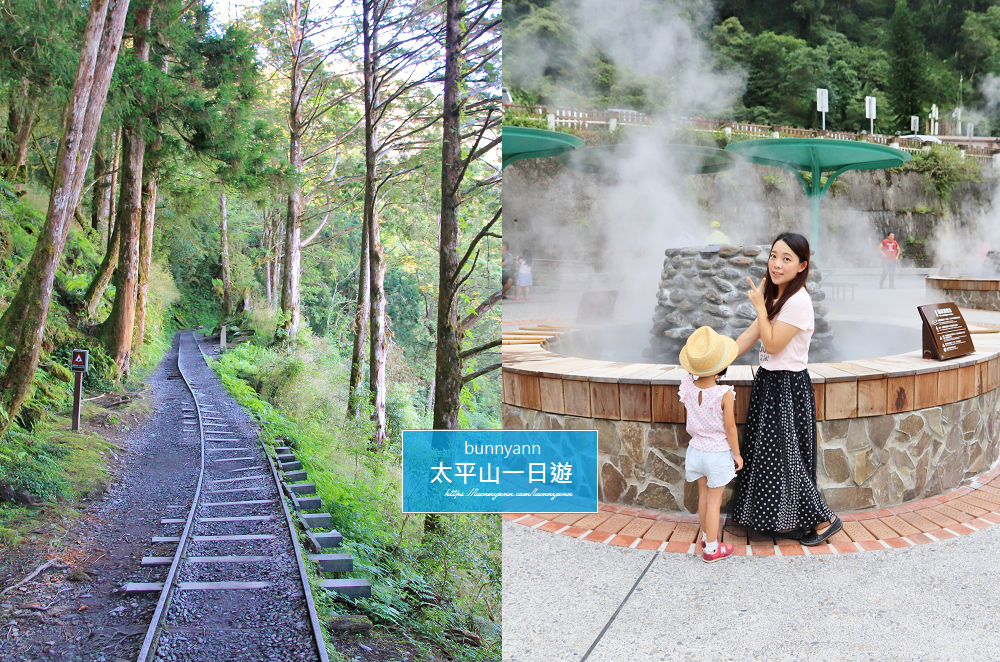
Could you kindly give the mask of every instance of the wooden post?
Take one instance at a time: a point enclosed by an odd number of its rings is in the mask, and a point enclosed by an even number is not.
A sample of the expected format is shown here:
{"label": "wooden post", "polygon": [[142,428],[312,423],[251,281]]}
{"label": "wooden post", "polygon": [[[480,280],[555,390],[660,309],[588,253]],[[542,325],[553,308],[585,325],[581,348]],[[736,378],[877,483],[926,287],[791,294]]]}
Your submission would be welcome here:
{"label": "wooden post", "polygon": [[82,397],[82,384],[83,372],[74,372],[74,398],[73,403],[72,426],[72,431],[78,431],[80,427],[81,401]]}

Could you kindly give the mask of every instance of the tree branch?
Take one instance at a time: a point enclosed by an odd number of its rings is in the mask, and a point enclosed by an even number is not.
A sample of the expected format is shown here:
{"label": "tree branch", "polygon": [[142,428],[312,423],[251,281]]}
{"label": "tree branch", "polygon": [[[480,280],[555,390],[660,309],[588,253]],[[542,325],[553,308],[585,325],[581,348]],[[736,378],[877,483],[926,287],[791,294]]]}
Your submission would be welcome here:
{"label": "tree branch", "polygon": [[488,235],[491,228],[501,217],[503,207],[499,208],[494,216],[488,224],[484,226],[472,241],[465,254],[459,263],[453,276],[453,280],[458,277],[467,262],[481,239]]}
{"label": "tree branch", "polygon": [[482,345],[465,351],[461,353],[459,358],[463,360],[476,355],[493,347],[501,346],[502,342],[502,339],[496,339]]}
{"label": "tree branch", "polygon": [[459,324],[459,333],[463,333],[473,326],[489,310],[501,299],[503,294],[502,290],[497,290],[478,306],[475,311],[462,320]]}
{"label": "tree branch", "polygon": [[360,224],[347,229],[346,229],[331,236],[315,242],[310,244],[306,244],[302,246],[303,249],[322,244],[343,235],[344,234],[362,226]]}
{"label": "tree branch", "polygon": [[481,376],[501,367],[503,363],[496,363],[485,367],[470,374],[463,376],[462,381],[463,385],[468,383]]}

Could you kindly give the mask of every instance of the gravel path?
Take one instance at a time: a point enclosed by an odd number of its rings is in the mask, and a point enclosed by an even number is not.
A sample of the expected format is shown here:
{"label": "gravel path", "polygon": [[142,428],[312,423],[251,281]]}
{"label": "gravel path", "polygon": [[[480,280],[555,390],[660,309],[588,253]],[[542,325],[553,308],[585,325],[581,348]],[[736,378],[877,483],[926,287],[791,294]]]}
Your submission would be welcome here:
{"label": "gravel path", "polygon": [[588,662],[652,660],[800,660],[814,662],[994,660],[1000,640],[1000,601],[996,600],[1000,571],[995,556],[1000,539],[1000,526],[950,540],[902,549],[823,557],[737,557],[707,565],[699,557],[604,546],[534,530],[504,520],[503,559],[503,660],[513,662],[581,661],[590,649]]}
{"label": "gravel path", "polygon": [[[185,559],[201,557],[247,556],[262,559],[245,562],[181,562],[176,580],[182,585],[173,593],[156,650],[156,659],[180,662],[214,660],[255,662],[265,660],[313,662],[318,658],[292,542],[276,486],[250,417],[228,394],[200,354],[192,334],[181,335],[180,368],[195,391],[205,428],[205,476]],[[183,590],[183,582],[265,582],[262,588],[240,589]],[[268,536],[260,540],[204,540],[198,538],[234,535]],[[267,501],[263,503],[220,506],[212,505],[237,501]],[[189,425],[184,435],[197,441],[197,426]],[[209,521],[224,518],[247,517],[269,518],[239,521]],[[178,536],[183,524],[174,524]],[[187,516],[186,509],[176,517]]]}

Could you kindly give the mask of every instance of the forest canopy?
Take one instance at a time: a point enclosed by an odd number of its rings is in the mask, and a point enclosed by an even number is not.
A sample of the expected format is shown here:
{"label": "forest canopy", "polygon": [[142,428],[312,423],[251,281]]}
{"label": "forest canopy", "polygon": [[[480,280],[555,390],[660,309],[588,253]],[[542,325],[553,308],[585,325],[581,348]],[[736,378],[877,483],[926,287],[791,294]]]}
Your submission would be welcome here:
{"label": "forest canopy", "polygon": [[[975,135],[1000,135],[1000,4],[992,0],[776,0],[767,3],[736,0],[708,3],[695,0],[605,3],[609,14],[644,13],[676,39],[676,25],[682,21],[705,48],[698,62],[718,76],[735,76],[741,83],[725,102],[706,109],[678,103],[660,93],[670,79],[641,70],[646,54],[623,58],[593,39],[588,17],[599,3],[586,0],[518,0],[504,3],[505,59],[504,82],[518,102],[568,105],[583,108],[629,108],[651,112],[666,111],[683,115],[700,114],[756,123],[819,128],[822,121],[815,104],[816,88],[828,88],[830,112],[826,116],[826,128],[856,131],[866,129],[864,97],[875,96],[878,108],[877,133],[909,132],[911,114],[925,118],[935,104],[943,121],[951,118],[954,108],[963,107],[962,121],[976,123]],[[691,62],[676,56],[673,62],[688,68]]]}

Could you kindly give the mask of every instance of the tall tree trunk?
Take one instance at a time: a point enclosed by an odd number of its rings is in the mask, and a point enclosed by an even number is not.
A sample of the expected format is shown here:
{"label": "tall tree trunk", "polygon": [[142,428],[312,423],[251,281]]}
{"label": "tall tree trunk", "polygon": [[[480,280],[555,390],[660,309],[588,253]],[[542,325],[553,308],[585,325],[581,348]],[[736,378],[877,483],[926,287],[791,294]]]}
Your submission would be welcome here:
{"label": "tall tree trunk", "polygon": [[19,85],[11,87],[8,103],[8,116],[5,134],[0,142],[0,176],[11,180],[15,179],[20,169],[26,162],[28,144],[39,100],[38,89],[23,76]]}
{"label": "tall tree trunk", "polygon": [[284,324],[288,340],[295,341],[300,323],[301,239],[301,227],[304,202],[302,191],[301,176],[303,170],[302,139],[304,131],[302,105],[304,101],[303,59],[304,31],[304,19],[301,0],[293,0],[291,22],[292,65],[290,87],[289,132],[289,165],[292,175],[288,197],[287,212],[285,223],[285,240],[281,308],[287,318]]}
{"label": "tall tree trunk", "polygon": [[8,416],[0,418],[0,438],[4,435],[27,396],[36,370],[44,335],[44,326],[51,299],[55,275],[65,244],[74,210],[79,200],[121,41],[129,0],[92,0],[88,22],[81,40],[81,53],[76,77],[63,122],[64,132],[58,152],[56,169],[44,226],[39,234],[31,260],[24,279],[0,322],[0,335],[7,345],[14,345],[14,351],[0,382],[0,398]]}
{"label": "tall tree trunk", "polygon": [[117,260],[117,245],[118,239],[114,232],[117,215],[118,183],[118,174],[121,162],[122,140],[122,127],[118,127],[114,134],[113,141],[113,150],[114,158],[108,195],[109,204],[107,217],[108,221],[107,232],[107,251],[115,250],[115,255],[112,264]]}
{"label": "tall tree trunk", "polygon": [[263,230],[262,242],[266,257],[263,263],[265,294],[269,308],[272,302],[272,257],[271,251],[272,245],[270,221],[265,214]]}
{"label": "tall tree trunk", "polygon": [[137,353],[141,348],[144,340],[146,315],[148,307],[148,297],[156,207],[159,175],[156,166],[156,154],[162,146],[162,137],[158,135],[151,145],[146,146],[144,160],[144,179],[141,202],[141,223],[138,247],[139,251],[138,280],[137,287],[133,351]]}
{"label": "tall tree trunk", "polygon": [[219,194],[219,199],[221,222],[220,228],[221,240],[221,258],[222,278],[224,294],[224,314],[227,318],[233,311],[228,237],[226,195],[224,191]]}
{"label": "tall tree trunk", "polygon": [[363,18],[365,118],[365,161],[366,169],[363,213],[368,232],[370,285],[371,297],[369,319],[370,332],[369,385],[373,408],[373,418],[375,425],[372,441],[373,446],[382,446],[387,439],[386,416],[386,305],[384,283],[386,267],[380,233],[376,187],[378,172],[378,139],[379,101],[376,78],[379,70],[378,35],[380,17],[376,0],[362,0]]}
{"label": "tall tree trunk", "polygon": [[[106,348],[116,367],[116,372],[121,376],[128,376],[130,369],[135,319],[139,264],[139,243],[142,219],[143,168],[146,145],[141,128],[130,122],[123,130],[123,143],[127,154],[123,153],[122,177],[117,224],[121,224],[120,235],[119,260],[115,280],[116,291],[111,313],[102,328]],[[150,47],[148,36],[152,13],[152,3],[146,3],[137,7],[134,15],[135,35],[133,39],[133,50],[137,60],[148,63]]]}
{"label": "tall tree trunk", "polygon": [[93,318],[105,291],[111,279],[118,261],[120,242],[120,224],[114,222],[109,215],[109,226],[112,230],[109,240],[109,245],[104,257],[93,277],[83,300],[83,305],[86,310],[88,317]]}
{"label": "tall tree trunk", "polygon": [[361,383],[364,350],[368,327],[368,321],[370,302],[370,282],[368,232],[367,225],[362,225],[362,240],[361,244],[356,313],[353,327],[354,333],[347,413],[348,418],[357,416],[358,402],[357,390]]}
{"label": "tall tree trunk", "polygon": [[115,286],[115,295],[110,315],[101,326],[107,352],[115,362],[117,374],[127,376],[130,370],[131,352],[134,329],[136,297],[139,261],[139,240],[142,218],[142,174],[145,146],[143,136],[138,129],[127,126],[123,132],[123,144],[122,165],[118,214],[115,231],[119,238],[118,262],[114,280]]}
{"label": "tall tree trunk", "polygon": [[464,334],[459,325],[455,302],[459,280],[459,225],[458,208],[461,203],[462,154],[461,149],[461,107],[459,99],[459,78],[461,74],[461,26],[459,14],[464,3],[460,0],[446,0],[445,72],[443,94],[443,125],[439,265],[439,289],[436,343],[435,391],[433,429],[459,429],[460,397],[463,385],[462,339]]}
{"label": "tall tree trunk", "polygon": [[91,228],[96,234],[99,230],[102,220],[107,216],[108,208],[108,199],[107,192],[110,182],[108,162],[105,156],[109,153],[107,149],[108,145],[103,145],[94,151],[94,178],[95,182],[92,189],[91,220]]}

